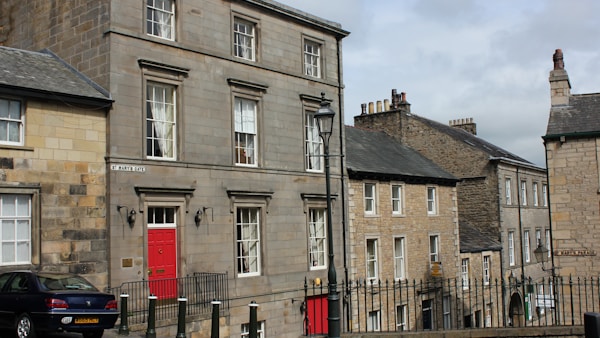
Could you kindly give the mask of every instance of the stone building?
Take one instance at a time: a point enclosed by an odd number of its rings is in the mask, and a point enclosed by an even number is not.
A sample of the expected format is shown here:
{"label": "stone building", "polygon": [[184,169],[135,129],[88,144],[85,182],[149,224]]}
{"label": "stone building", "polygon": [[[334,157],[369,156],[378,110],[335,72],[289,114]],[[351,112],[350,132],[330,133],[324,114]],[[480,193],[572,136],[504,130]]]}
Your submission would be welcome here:
{"label": "stone building", "polygon": [[464,221],[459,223],[460,247],[460,262],[459,293],[465,304],[471,305],[462,309],[462,320],[465,328],[475,328],[500,327],[505,325],[502,303],[498,301],[497,287],[501,282],[501,244]]}
{"label": "stone building", "polygon": [[[296,337],[303,332],[304,316],[300,309],[304,279],[328,278],[323,237],[313,246],[313,240],[322,234],[314,234],[312,225],[323,227],[326,202],[325,178],[321,144],[312,114],[319,108],[322,91],[337,114],[330,149],[342,154],[341,132],[343,88],[341,65],[341,40],[349,34],[340,25],[268,0],[166,0],[126,1],[114,0],[51,2],[44,0],[10,0],[2,2],[0,44],[31,50],[48,48],[111,92],[115,101],[108,119],[106,162],[107,178],[108,268],[110,285],[115,288],[126,282],[182,277],[199,272],[228,273],[229,309],[226,320],[228,336],[239,336],[248,330],[248,305],[252,300],[259,304],[259,327],[267,336]],[[336,265],[342,267],[342,203],[335,203],[333,216]],[[332,194],[342,197],[341,158],[332,156]],[[174,298],[176,291],[158,297]]]}
{"label": "stone building", "polygon": [[451,328],[457,315],[453,310],[442,316],[441,309],[455,309],[457,300],[437,287],[447,279],[455,279],[459,277],[460,262],[456,192],[457,179],[423,156],[382,132],[372,131],[346,126],[346,160],[348,175],[348,200],[350,276],[358,288],[363,284],[368,288],[394,284],[408,286],[417,281],[421,286],[414,292],[422,295],[415,299],[410,299],[402,295],[402,287],[393,288],[401,293],[394,296],[395,304],[379,304],[382,300],[375,295],[372,300],[378,304],[360,303],[361,299],[356,299],[353,304],[353,330],[366,329],[370,331],[396,331],[396,324],[399,330],[427,330],[443,328]]}
{"label": "stone building", "polygon": [[[498,241],[502,244],[501,279],[509,280],[531,277],[536,280],[549,276],[535,260],[533,253],[538,243],[548,247],[550,240],[550,229],[549,225],[546,170],[526,160],[488,142],[476,136],[476,126],[472,119],[451,120],[448,126],[412,113],[405,93],[399,94],[393,89],[391,100],[378,101],[376,105],[372,103],[362,105],[360,115],[354,117],[355,126],[366,129],[383,131],[420,153],[460,180],[457,186],[457,199],[459,220],[471,225],[494,241]],[[516,288],[511,290],[510,313],[516,318],[525,315],[524,308],[532,308],[531,304],[525,304],[525,300],[530,299],[525,288]],[[534,320],[533,315],[527,318]]]}
{"label": "stone building", "polygon": [[597,237],[599,232],[600,216],[598,209],[600,201],[600,169],[600,97],[600,93],[572,94],[570,81],[564,64],[562,51],[558,48],[553,56],[554,67],[549,76],[551,95],[551,105],[546,134],[543,138],[545,146],[549,181],[550,208],[552,227],[552,259],[549,263],[549,268],[561,268],[555,271],[564,276],[597,276],[600,272],[600,267],[596,264],[599,247]]}
{"label": "stone building", "polygon": [[0,270],[29,268],[82,274],[100,288],[108,286],[109,234],[106,221],[107,208],[106,193],[106,168],[104,158],[106,151],[106,119],[112,103],[109,93],[72,68],[50,51],[33,52],[0,46],[0,214],[2,218]]}

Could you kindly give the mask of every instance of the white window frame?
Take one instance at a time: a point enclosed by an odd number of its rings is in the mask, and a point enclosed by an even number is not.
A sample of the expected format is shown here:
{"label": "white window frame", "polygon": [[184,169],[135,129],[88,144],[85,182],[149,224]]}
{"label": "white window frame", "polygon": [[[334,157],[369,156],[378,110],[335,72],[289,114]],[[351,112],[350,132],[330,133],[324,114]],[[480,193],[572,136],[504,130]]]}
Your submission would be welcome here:
{"label": "white window frame", "polygon": [[427,214],[430,215],[436,215],[437,213],[437,191],[436,187],[430,186],[428,187],[427,188]]}
{"label": "white window frame", "polygon": [[510,177],[506,177],[505,180],[505,201],[506,205],[512,205],[512,191],[511,193],[512,185],[512,180]]}
{"label": "white window frame", "polygon": [[408,329],[407,325],[407,321],[408,313],[407,312],[408,308],[406,304],[401,304],[396,306],[396,331],[407,331]]}
{"label": "white window frame", "polygon": [[364,199],[364,213],[367,215],[375,215],[377,211],[377,187],[376,183],[365,182],[363,191]]}
{"label": "white window frame", "polygon": [[379,278],[378,253],[378,238],[366,238],[365,256],[366,270],[367,281],[374,284],[378,282]]}
{"label": "white window frame", "polygon": [[439,244],[440,246],[439,239],[440,241],[439,235],[430,235],[429,238],[429,248],[430,262],[440,262],[440,261]]}
{"label": "white window frame", "polygon": [[392,214],[394,215],[403,215],[404,213],[404,185],[402,184],[392,184],[391,187],[391,192]]}
{"label": "white window frame", "polygon": [[487,303],[485,307],[485,317],[484,326],[490,328],[488,327],[492,327],[492,312],[493,306],[492,308],[492,303]]}
{"label": "white window frame", "polygon": [[25,115],[23,109],[23,105],[22,101],[5,98],[0,98],[0,144],[21,146],[24,145],[24,137]]}
{"label": "white window frame", "polygon": [[[2,193],[0,196],[0,220],[3,226],[0,229],[0,266],[7,266],[25,264],[32,264],[33,237],[32,228],[33,224],[32,209],[32,196],[25,194],[6,194]],[[13,257],[5,257],[5,252],[11,252]],[[9,229],[9,232],[4,232]]]}
{"label": "white window frame", "polygon": [[529,230],[524,230],[523,238],[524,248],[524,259],[526,263],[529,263],[531,259],[530,250],[531,249],[530,242],[530,234]]}
{"label": "white window frame", "polygon": [[538,183],[536,182],[534,182],[532,186],[533,202],[533,206],[538,207],[539,205],[538,187]]}
{"label": "white window frame", "polygon": [[[175,38],[175,25],[176,21],[175,12],[175,0],[146,0],[146,33],[151,36],[173,41]],[[161,7],[157,7],[158,2],[166,6]]]}
{"label": "white window frame", "polygon": [[381,329],[380,325],[381,319],[381,314],[380,310],[374,310],[368,312],[367,328],[367,332],[379,332]]}
{"label": "white window frame", "polygon": [[258,167],[258,144],[259,140],[258,129],[258,101],[238,96],[234,96],[234,129],[235,133],[234,145],[235,165],[241,166]]}
{"label": "white window frame", "polygon": [[312,111],[305,111],[305,169],[308,171],[319,172],[323,172],[324,168],[324,146],[323,141],[319,134],[318,130],[317,121],[314,116],[316,112]]}
{"label": "white window frame", "polygon": [[310,270],[326,269],[327,265],[327,231],[326,208],[314,208],[310,207],[308,211],[309,246],[309,260]]}
{"label": "white window frame", "polygon": [[314,40],[305,38],[303,42],[303,55],[304,75],[316,78],[321,78],[321,58],[322,44]]}
{"label": "white window frame", "polygon": [[547,229],[545,231],[545,242],[546,248],[548,251],[547,256],[550,258],[552,254],[551,249],[551,240],[550,231],[551,230]]}
{"label": "white window frame", "polygon": [[[177,228],[177,207],[173,206],[153,205],[149,205],[146,212],[147,228]],[[157,213],[152,210],[157,210],[162,208],[162,212]],[[158,215],[162,215],[162,219],[157,218]]]}
{"label": "white window frame", "polygon": [[491,255],[483,255],[482,264],[483,278],[482,276],[484,285],[488,285],[490,284],[491,276]]}
{"label": "white window frame", "polygon": [[546,184],[542,184],[542,199],[543,197],[542,204],[543,202],[543,207],[547,207],[548,205],[548,185]]}
{"label": "white window frame", "polygon": [[443,320],[443,325],[444,329],[451,329],[452,327],[451,300],[451,296],[447,295],[445,295],[442,300]]}
{"label": "white window frame", "polygon": [[394,268],[395,280],[397,281],[406,279],[406,237],[394,237]]}
{"label": "white window frame", "polygon": [[521,205],[523,206],[527,206],[527,182],[524,180],[523,179],[520,183],[521,201]]}
{"label": "white window frame", "polygon": [[236,231],[236,262],[237,276],[241,277],[252,276],[257,276],[261,274],[261,252],[262,248],[261,239],[261,221],[262,219],[261,208],[256,206],[237,206],[235,219]]}
{"label": "white window frame", "polygon": [[508,234],[508,240],[507,238],[508,244],[509,266],[514,266],[515,264],[515,258],[514,235],[515,231],[509,231]]}
{"label": "white window frame", "polygon": [[[257,338],[264,338],[265,336],[265,321],[258,321],[257,324]],[[250,333],[250,323],[245,323],[241,325],[241,337],[249,337]]]}
{"label": "white window frame", "polygon": [[[146,155],[147,159],[168,160],[172,161],[177,159],[177,113],[177,86],[172,84],[164,83],[155,81],[147,80],[146,85]],[[148,134],[147,130],[152,130],[151,134]]]}
{"label": "white window frame", "polygon": [[470,282],[469,273],[470,275],[470,259],[468,258],[463,258],[461,262],[461,268],[462,288],[464,290],[468,290],[470,286],[469,284]]}
{"label": "white window frame", "polygon": [[235,16],[233,24],[233,55],[238,58],[250,61],[256,61],[256,39],[257,23]]}

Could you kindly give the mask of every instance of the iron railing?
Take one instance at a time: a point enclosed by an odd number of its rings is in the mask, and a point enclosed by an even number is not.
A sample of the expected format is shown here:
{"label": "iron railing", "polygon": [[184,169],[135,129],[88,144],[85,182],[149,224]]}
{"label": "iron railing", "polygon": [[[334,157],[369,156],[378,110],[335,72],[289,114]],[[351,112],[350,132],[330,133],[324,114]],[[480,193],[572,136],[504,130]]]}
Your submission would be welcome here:
{"label": "iron railing", "polygon": [[110,288],[109,292],[119,299],[122,294],[127,294],[128,324],[135,324],[146,323],[148,315],[149,296],[153,295],[157,297],[155,316],[157,321],[178,318],[178,298],[183,297],[187,299],[186,310],[186,316],[198,316],[210,318],[212,311],[211,301],[216,300],[221,302],[220,309],[221,315],[225,315],[229,310],[228,281],[227,273],[212,273],[196,272],[191,275],[177,278],[126,282],[117,287]]}
{"label": "iron railing", "polygon": [[[527,278],[522,282],[517,279],[485,281],[481,280],[433,279],[425,281],[375,281],[371,282],[357,281],[338,284],[338,290],[342,290],[344,303],[342,328],[344,332],[385,332],[408,331],[449,330],[472,328],[488,328],[538,326],[568,326],[583,325],[584,313],[600,311],[600,277],[573,277],[557,277],[534,280]],[[324,334],[327,327],[327,289],[320,285],[305,285],[305,300],[307,308],[304,314],[304,335]]]}

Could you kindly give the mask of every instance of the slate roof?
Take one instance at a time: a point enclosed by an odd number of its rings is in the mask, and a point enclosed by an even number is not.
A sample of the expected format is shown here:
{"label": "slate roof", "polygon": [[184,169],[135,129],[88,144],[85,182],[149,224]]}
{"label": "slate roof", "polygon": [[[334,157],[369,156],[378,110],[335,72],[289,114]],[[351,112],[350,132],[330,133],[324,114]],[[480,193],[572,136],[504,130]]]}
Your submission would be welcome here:
{"label": "slate roof", "polygon": [[506,150],[484,140],[471,133],[459,128],[454,127],[431,120],[411,113],[411,117],[445,134],[449,136],[465,143],[487,154],[491,158],[501,158],[524,163],[525,164],[534,165],[533,163],[514,154]]}
{"label": "slate roof", "polygon": [[473,226],[463,221],[459,221],[460,247],[460,253],[475,253],[485,251],[501,251],[502,247],[500,242],[489,236],[483,233]]}
{"label": "slate roof", "polygon": [[110,93],[79,72],[48,50],[44,50],[40,52],[35,52],[0,46],[0,90],[4,92],[12,92],[16,94],[54,99],[97,102],[104,105],[112,103]]}
{"label": "slate roof", "polygon": [[346,163],[349,177],[359,179],[371,178],[376,179],[396,179],[416,183],[434,183],[448,185],[455,185],[457,180],[454,176],[442,169],[433,162],[426,158],[416,151],[402,144],[395,139],[382,132],[366,130],[346,125],[345,129],[346,147]]}
{"label": "slate roof", "polygon": [[600,133],[600,93],[595,93],[591,94],[579,94],[569,96],[569,105],[555,106],[551,108],[545,139],[554,138],[562,136],[587,136]]}

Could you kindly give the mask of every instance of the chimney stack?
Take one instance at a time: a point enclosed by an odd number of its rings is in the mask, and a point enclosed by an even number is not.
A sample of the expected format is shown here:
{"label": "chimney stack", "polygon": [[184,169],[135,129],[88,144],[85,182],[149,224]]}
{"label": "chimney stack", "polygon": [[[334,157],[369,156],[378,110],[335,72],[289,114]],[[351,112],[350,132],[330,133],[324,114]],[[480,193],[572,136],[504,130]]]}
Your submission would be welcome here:
{"label": "chimney stack", "polygon": [[553,61],[554,65],[553,69],[550,73],[549,79],[551,92],[551,106],[560,105],[567,105],[569,102],[570,91],[571,87],[569,78],[564,66],[563,54],[561,49],[556,49],[553,55]]}
{"label": "chimney stack", "polygon": [[476,123],[474,123],[473,118],[461,118],[463,119],[450,120],[449,122],[449,126],[456,128],[462,129],[474,135],[477,135],[476,127]]}

